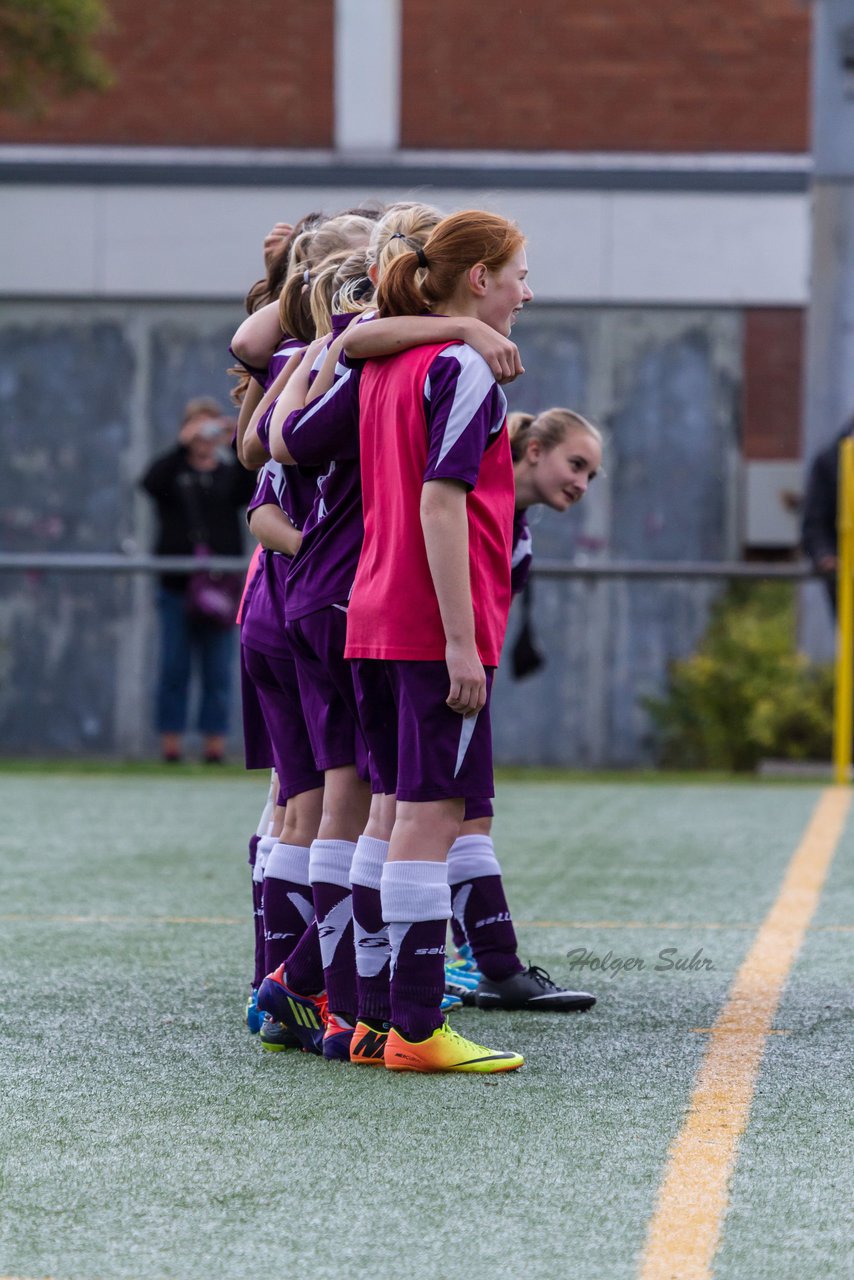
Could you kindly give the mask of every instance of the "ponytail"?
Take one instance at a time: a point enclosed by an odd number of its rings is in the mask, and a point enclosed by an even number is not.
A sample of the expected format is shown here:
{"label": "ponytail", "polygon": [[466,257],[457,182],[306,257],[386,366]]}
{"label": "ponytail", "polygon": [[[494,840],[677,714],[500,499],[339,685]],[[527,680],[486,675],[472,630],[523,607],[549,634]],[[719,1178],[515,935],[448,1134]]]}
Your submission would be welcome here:
{"label": "ponytail", "polygon": [[517,225],[499,216],[478,210],[470,210],[449,216],[438,223],[420,249],[403,253],[390,264],[376,294],[382,316],[418,314],[450,299],[466,270],[481,262],[491,272],[499,271],[524,244],[524,238]]}

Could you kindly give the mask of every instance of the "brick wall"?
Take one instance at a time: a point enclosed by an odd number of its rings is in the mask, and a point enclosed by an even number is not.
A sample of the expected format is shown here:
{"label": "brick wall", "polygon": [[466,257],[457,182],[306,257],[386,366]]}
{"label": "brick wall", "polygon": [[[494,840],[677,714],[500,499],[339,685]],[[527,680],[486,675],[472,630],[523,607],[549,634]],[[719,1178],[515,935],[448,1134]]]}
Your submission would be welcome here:
{"label": "brick wall", "polygon": [[511,0],[404,0],[402,145],[413,147],[703,151],[799,151],[807,147],[809,7],[797,0],[660,0],[650,5],[633,0],[541,0],[526,4]]}
{"label": "brick wall", "polygon": [[330,146],[333,132],[332,0],[290,0],[286,6],[266,0],[240,6],[225,0],[109,0],[113,28],[98,43],[114,72],[117,85],[105,94],[86,93],[53,106],[44,119],[35,123],[0,112],[0,142],[278,147]]}
{"label": "brick wall", "polygon": [[[657,0],[653,5],[624,0],[404,0],[402,142],[408,147],[641,150],[802,150],[806,148],[809,6],[798,0]],[[54,106],[40,123],[0,114],[0,142],[301,147],[330,146],[333,134],[332,76],[333,0],[293,0],[286,6],[263,0],[240,6],[225,0],[109,0],[114,28],[100,43],[117,76],[117,86],[105,95],[86,94]],[[371,93],[370,67],[365,67],[365,93]]]}
{"label": "brick wall", "polygon": [[800,456],[803,380],[804,312],[798,308],[754,308],[744,312],[744,338],[742,408],[742,452],[745,459],[759,461],[794,459]]}

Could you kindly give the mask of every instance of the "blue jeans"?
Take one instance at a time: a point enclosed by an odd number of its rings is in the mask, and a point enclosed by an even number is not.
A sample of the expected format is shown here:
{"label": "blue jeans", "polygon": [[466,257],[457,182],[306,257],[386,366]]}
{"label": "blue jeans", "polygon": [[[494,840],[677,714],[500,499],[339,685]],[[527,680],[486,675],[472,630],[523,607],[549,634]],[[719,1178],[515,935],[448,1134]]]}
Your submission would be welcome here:
{"label": "blue jeans", "polygon": [[231,671],[237,628],[191,619],[186,610],[184,592],[161,587],[157,595],[160,618],[160,661],[156,699],[157,730],[161,733],[183,733],[187,727],[189,694],[193,668],[197,666],[201,682],[201,695],[197,725],[199,732],[206,736],[225,735],[228,730],[229,718]]}

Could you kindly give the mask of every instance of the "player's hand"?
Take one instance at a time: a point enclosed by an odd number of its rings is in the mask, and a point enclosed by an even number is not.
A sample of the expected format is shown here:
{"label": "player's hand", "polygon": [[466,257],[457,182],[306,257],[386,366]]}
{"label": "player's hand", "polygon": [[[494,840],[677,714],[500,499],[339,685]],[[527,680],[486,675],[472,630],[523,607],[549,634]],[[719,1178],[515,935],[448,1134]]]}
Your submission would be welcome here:
{"label": "player's hand", "polygon": [[824,555],[817,560],[816,567],[820,573],[833,573],[837,571],[838,567],[838,560],[836,556],[832,555]]}
{"label": "player's hand", "polygon": [[466,718],[475,715],[486,705],[486,675],[481,661],[474,645],[459,645],[449,641],[446,647],[446,660],[450,681],[450,690],[446,702],[450,709]]}
{"label": "player's hand", "polygon": [[263,243],[263,257],[265,268],[269,268],[272,257],[286,238],[290,235],[293,230],[292,224],[278,221],[265,236]]}
{"label": "player's hand", "polygon": [[307,371],[311,369],[316,359],[320,353],[326,350],[329,345],[329,334],[323,337],[314,339],[306,348],[300,365]]}
{"label": "player's hand", "polygon": [[525,372],[518,348],[514,342],[482,322],[475,319],[466,338],[467,344],[474,348],[485,360],[498,383],[503,384],[508,383]]}

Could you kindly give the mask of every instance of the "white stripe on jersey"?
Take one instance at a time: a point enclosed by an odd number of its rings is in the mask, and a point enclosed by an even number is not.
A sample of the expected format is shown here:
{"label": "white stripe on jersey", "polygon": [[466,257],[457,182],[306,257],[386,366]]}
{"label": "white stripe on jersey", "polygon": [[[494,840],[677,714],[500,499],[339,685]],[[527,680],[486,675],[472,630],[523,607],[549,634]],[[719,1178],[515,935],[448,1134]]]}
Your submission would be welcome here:
{"label": "white stripe on jersey", "polygon": [[463,719],[456,763],[453,777],[457,777],[464,762],[466,754],[474,732],[479,714],[479,712]]}
{"label": "white stripe on jersey", "polygon": [[340,375],[324,395],[319,397],[303,410],[299,420],[293,429],[295,433],[303,427],[321,407],[328,403],[331,397],[338,394],[346,383],[353,375],[354,368],[336,365],[336,375],[340,369]]}
{"label": "white stripe on jersey", "polygon": [[329,342],[325,347],[321,348],[315,358],[312,365],[312,372],[319,372],[325,361],[328,350]]}
{"label": "white stripe on jersey", "polygon": [[284,468],[282,464],[272,460],[265,465],[268,469],[273,489],[280,506],[283,506],[284,494],[287,487],[287,480]]}
{"label": "white stripe on jersey", "polygon": [[527,556],[532,555],[532,535],[528,528],[519,540],[513,551],[511,561],[511,568],[517,567]]}
{"label": "white stripe on jersey", "polygon": [[[484,359],[472,348],[463,343],[446,349],[439,353],[440,357],[455,359],[460,363],[460,373],[455,390],[453,403],[446,423],[441,446],[436,465],[442,462],[464,431],[496,384],[494,377]],[[499,403],[503,409],[498,424],[490,428],[490,436],[502,424],[506,409],[506,400],[499,387]],[[429,375],[425,384],[424,393],[427,399],[431,398]]]}

